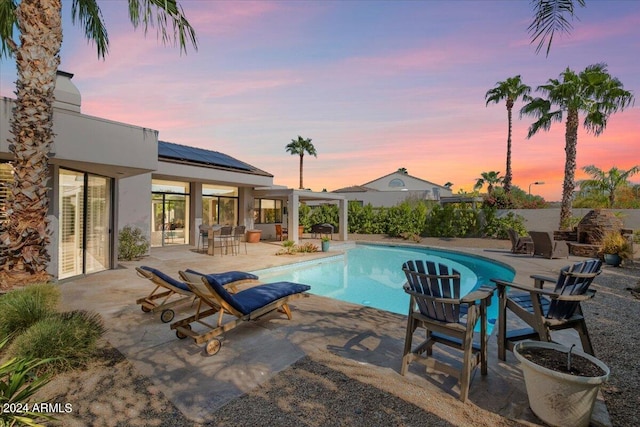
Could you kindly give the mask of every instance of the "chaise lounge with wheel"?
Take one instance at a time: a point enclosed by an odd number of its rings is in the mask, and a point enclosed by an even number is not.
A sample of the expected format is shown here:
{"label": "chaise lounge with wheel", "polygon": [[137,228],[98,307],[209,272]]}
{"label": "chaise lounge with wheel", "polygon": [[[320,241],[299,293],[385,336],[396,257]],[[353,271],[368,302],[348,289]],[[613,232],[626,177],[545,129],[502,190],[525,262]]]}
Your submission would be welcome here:
{"label": "chaise lounge with wheel", "polygon": [[[204,351],[209,355],[215,355],[220,350],[221,342],[219,336],[246,321],[253,321],[276,310],[285,313],[288,319],[293,319],[288,303],[293,300],[308,295],[304,292],[309,290],[311,286],[289,282],[280,282],[265,284],[261,284],[233,293],[229,292],[215,275],[205,275],[189,270],[178,272],[198,299],[198,306],[195,314],[171,324],[171,329],[176,331],[176,336],[181,339],[191,337],[197,345],[207,342]],[[193,327],[198,325],[206,327],[204,331],[197,332]],[[208,318],[217,314],[217,323],[211,323]]]}
{"label": "chaise lounge with wheel", "polygon": [[[161,312],[160,318],[163,323],[168,323],[174,319],[175,313],[172,307],[188,301],[195,301],[197,297],[186,283],[177,280],[157,269],[146,266],[136,267],[137,274],[142,277],[151,281],[156,287],[146,296],[136,300],[136,304],[140,305],[143,312],[150,312],[154,313]],[[235,289],[235,286],[245,283],[256,282],[258,277],[249,273],[230,271],[231,272],[218,273],[214,274],[223,286]]]}

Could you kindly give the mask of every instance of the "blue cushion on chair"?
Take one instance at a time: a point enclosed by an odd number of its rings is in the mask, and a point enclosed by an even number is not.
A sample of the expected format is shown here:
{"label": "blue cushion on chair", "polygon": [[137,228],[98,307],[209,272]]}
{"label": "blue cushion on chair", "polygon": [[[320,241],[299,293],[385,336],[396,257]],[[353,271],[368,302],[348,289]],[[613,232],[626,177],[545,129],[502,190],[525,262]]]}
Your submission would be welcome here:
{"label": "blue cushion on chair", "polygon": [[150,272],[158,277],[162,280],[170,284],[175,287],[183,290],[189,292],[191,292],[190,288],[184,283],[174,279],[171,277],[154,268],[146,266],[141,266],[140,268]]}
{"label": "blue cushion on chair", "polygon": [[215,275],[206,275],[207,281],[216,293],[236,310],[244,315],[250,314],[251,312],[283,297],[310,290],[310,286],[288,282],[281,282],[259,285],[234,294],[229,293],[220,282],[216,279]]}
{"label": "blue cushion on chair", "polygon": [[238,305],[243,307],[242,313],[247,314],[281,298],[310,290],[310,286],[306,285],[289,282],[277,282],[257,286],[247,289],[233,295],[233,297]]}
{"label": "blue cushion on chair", "polygon": [[203,276],[212,276],[217,282],[223,286],[233,282],[244,280],[258,280],[258,276],[250,273],[238,271],[231,271],[219,273],[204,274],[187,268],[186,272],[196,274]]}

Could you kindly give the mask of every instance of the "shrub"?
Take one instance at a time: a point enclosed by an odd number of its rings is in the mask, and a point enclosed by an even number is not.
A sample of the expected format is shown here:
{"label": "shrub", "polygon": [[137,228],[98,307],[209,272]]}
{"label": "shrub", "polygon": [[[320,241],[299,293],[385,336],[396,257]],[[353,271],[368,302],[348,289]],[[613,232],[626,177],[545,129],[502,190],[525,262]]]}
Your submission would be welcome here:
{"label": "shrub", "polygon": [[483,208],[485,223],[483,230],[483,236],[501,239],[509,239],[507,230],[511,228],[515,230],[520,235],[527,235],[527,231],[524,225],[524,218],[509,211],[507,214],[500,217],[496,215],[496,210],[493,208]]}
{"label": "shrub", "polygon": [[302,253],[309,253],[318,252],[319,250],[318,246],[310,242],[305,243],[296,247],[296,251]]}
{"label": "shrub", "polygon": [[50,359],[45,369],[57,372],[84,365],[95,353],[97,340],[104,334],[105,330],[100,314],[83,311],[72,311],[64,313],[57,313],[35,323],[25,331],[14,339],[9,352],[14,357],[30,359]]}
{"label": "shrub", "polygon": [[[39,376],[34,375],[35,371],[43,364],[49,362],[48,360],[42,360],[22,358],[13,358],[0,364],[0,405],[11,403],[25,404],[37,391],[49,382],[51,378],[49,375]],[[34,423],[40,418],[47,420],[55,420],[52,416],[29,412],[16,412],[4,410],[4,405],[0,410],[0,426],[29,425],[38,425]],[[0,352],[7,343],[9,339],[5,339],[0,342]]]}
{"label": "shrub", "polygon": [[618,231],[613,230],[605,233],[602,239],[602,249],[603,253],[608,254],[618,254],[621,258],[626,259],[631,258],[631,246],[626,238]]}
{"label": "shrub", "polygon": [[12,334],[18,334],[24,331],[37,322],[49,316],[55,312],[60,296],[60,292],[57,287],[50,283],[48,284],[36,284],[11,291],[0,298],[0,339],[3,339]]}
{"label": "shrub", "polygon": [[150,245],[148,239],[143,234],[142,229],[128,225],[121,229],[119,235],[118,258],[121,260],[129,261],[140,257],[148,251]]}

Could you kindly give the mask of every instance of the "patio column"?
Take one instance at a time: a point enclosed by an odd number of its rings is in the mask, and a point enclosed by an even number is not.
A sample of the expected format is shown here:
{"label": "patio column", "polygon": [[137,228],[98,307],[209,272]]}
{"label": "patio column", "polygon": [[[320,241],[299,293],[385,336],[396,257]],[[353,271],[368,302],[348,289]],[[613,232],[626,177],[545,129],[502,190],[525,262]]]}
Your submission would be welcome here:
{"label": "patio column", "polygon": [[342,198],[339,202],[339,227],[338,240],[345,241],[348,239],[348,201]]}
{"label": "patio column", "polygon": [[299,220],[299,196],[295,190],[290,192],[287,199],[288,207],[288,216],[287,221],[288,235],[288,239],[298,243],[300,237],[298,232]]}

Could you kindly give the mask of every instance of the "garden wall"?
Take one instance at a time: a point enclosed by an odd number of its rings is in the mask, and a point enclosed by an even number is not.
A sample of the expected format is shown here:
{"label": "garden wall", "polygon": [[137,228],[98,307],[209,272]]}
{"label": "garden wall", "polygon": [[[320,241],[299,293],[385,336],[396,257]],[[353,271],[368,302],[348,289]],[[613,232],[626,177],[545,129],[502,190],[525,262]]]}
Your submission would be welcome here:
{"label": "garden wall", "polygon": [[[544,231],[553,231],[559,229],[560,208],[551,208],[549,209],[513,209],[512,212],[525,218],[525,226],[527,230]],[[619,212],[624,223],[624,229],[640,230],[640,209],[612,209],[613,212]],[[592,210],[588,208],[574,208],[572,211],[574,217],[582,217]],[[498,215],[503,215],[509,210],[500,210]]]}

